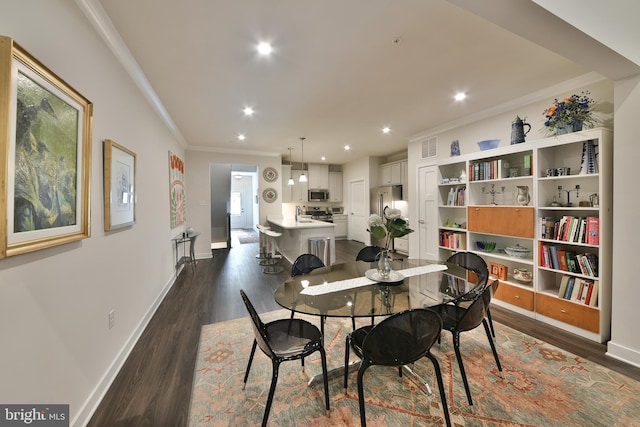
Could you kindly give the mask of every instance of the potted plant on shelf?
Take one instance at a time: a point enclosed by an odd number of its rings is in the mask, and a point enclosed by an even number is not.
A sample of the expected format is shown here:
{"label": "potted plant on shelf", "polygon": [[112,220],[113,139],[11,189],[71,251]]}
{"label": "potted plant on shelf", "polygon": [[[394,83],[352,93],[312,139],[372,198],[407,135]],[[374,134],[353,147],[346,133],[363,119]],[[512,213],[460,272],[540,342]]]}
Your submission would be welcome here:
{"label": "potted plant on shelf", "polygon": [[373,237],[380,240],[384,239],[385,243],[380,254],[378,265],[378,272],[382,278],[387,279],[391,271],[391,266],[389,254],[389,247],[393,239],[402,237],[414,231],[410,229],[408,221],[403,218],[400,210],[385,206],[382,217],[377,214],[373,214],[369,217],[368,224],[369,228],[367,230]]}
{"label": "potted plant on shelf", "polygon": [[546,119],[544,123],[546,129],[556,135],[565,134],[582,130],[584,126],[592,127],[597,123],[593,115],[593,109],[596,103],[589,95],[589,91],[583,91],[580,95],[574,94],[560,101],[555,99],[553,105],[544,111],[544,115]]}

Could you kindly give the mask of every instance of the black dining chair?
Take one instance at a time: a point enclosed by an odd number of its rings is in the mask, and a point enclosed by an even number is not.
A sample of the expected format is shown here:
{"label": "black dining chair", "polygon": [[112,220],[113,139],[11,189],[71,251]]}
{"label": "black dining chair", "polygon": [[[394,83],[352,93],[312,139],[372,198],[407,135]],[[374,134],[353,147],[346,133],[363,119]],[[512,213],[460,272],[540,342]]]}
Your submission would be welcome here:
{"label": "black dining chair", "polygon": [[318,351],[321,356],[326,408],[328,412],[330,408],[327,372],[326,354],[322,342],[322,336],[320,330],[311,323],[301,319],[281,319],[264,324],[260,318],[254,307],[243,290],[239,291],[251,318],[254,335],[254,339],[245,374],[243,390],[246,384],[257,345],[272,361],[272,375],[271,384],[261,426],[266,427],[276,386],[280,364],[286,361],[302,359]]}
{"label": "black dining chair", "polygon": [[365,372],[370,366],[377,365],[393,367],[398,367],[400,374],[402,366],[411,364],[423,357],[430,359],[433,365],[439,389],[446,425],[451,426],[445,391],[439,363],[430,350],[440,335],[443,323],[439,315],[431,309],[410,309],[386,318],[376,325],[369,325],[362,327],[347,335],[345,353],[344,385],[347,389],[350,348],[361,360],[357,379],[361,426],[366,426],[366,421],[363,378]]}
{"label": "black dining chair", "polygon": [[378,256],[383,249],[377,246],[366,246],[359,251],[356,257],[356,261],[374,262],[378,260]]}
{"label": "black dining chair", "polygon": [[325,267],[325,265],[321,259],[317,256],[309,253],[298,256],[294,261],[292,265],[291,272],[291,277],[295,277],[301,275],[307,274],[317,268]]}
{"label": "black dining chair", "polygon": [[460,349],[460,336],[462,332],[470,331],[476,328],[481,324],[483,325],[497,366],[499,371],[502,372],[502,368],[500,362],[491,334],[488,323],[485,317],[487,308],[491,298],[492,286],[487,284],[476,296],[468,306],[452,304],[443,304],[432,307],[442,318],[443,330],[447,330],[452,333],[455,352],[462,378],[469,405],[473,405],[470,389],[465,371]]}

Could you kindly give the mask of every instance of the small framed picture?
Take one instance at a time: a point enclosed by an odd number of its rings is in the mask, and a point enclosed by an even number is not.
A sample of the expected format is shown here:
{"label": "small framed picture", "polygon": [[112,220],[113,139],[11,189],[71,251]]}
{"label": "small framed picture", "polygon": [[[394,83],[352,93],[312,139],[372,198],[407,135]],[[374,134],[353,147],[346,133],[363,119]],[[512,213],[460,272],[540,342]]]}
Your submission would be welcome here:
{"label": "small framed picture", "polygon": [[498,263],[490,262],[489,265],[490,276],[498,277],[499,275],[499,265]]}
{"label": "small framed picture", "polygon": [[508,280],[508,267],[504,265],[498,264],[498,276],[499,280],[503,280],[504,281]]}

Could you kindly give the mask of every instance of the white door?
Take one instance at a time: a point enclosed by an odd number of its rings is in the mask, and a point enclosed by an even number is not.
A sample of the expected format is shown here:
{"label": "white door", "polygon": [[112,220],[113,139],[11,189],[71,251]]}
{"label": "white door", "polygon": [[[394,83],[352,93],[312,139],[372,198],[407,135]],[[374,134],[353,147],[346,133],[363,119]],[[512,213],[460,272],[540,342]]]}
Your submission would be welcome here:
{"label": "white door", "polygon": [[348,238],[351,240],[355,240],[369,245],[369,235],[367,231],[367,224],[369,213],[369,206],[367,200],[367,191],[365,188],[364,180],[358,180],[354,181],[350,181],[349,192],[349,201],[350,211],[348,217]]}
{"label": "white door", "polygon": [[418,195],[419,193],[418,222],[419,259],[438,260],[438,227],[437,220],[438,216],[437,199],[438,192],[437,177],[437,166],[425,166],[419,168]]}
{"label": "white door", "polygon": [[243,175],[241,179],[238,179],[233,175],[231,181],[230,214],[231,227],[232,229],[239,228],[245,229],[252,228],[253,216],[252,191],[252,176]]}

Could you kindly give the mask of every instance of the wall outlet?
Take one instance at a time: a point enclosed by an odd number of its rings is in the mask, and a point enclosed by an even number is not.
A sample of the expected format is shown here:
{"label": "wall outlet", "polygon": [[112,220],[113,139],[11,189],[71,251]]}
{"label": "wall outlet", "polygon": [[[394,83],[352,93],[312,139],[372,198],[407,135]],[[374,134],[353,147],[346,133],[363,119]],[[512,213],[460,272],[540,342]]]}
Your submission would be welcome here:
{"label": "wall outlet", "polygon": [[111,310],[108,314],[108,323],[109,329],[112,329],[115,325],[115,310]]}

